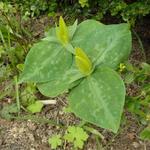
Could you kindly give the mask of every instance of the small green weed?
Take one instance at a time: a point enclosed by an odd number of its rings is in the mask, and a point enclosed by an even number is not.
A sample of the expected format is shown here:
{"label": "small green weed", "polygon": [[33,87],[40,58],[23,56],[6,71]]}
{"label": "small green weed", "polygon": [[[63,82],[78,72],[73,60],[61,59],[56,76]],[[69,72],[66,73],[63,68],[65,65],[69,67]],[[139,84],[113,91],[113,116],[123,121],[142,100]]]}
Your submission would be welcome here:
{"label": "small green weed", "polygon": [[[137,91],[136,95],[126,96],[126,106],[129,112],[130,112],[138,117],[138,121],[140,121],[140,123],[146,126],[149,126],[150,118],[150,83],[149,85],[150,77],[150,65],[146,63],[141,63],[140,67],[136,67],[128,63],[126,65],[127,72],[125,74],[125,80],[126,84],[130,85],[131,84],[135,85],[138,87],[138,91]],[[149,127],[147,127],[141,132],[140,137],[143,139],[148,139],[149,135],[148,137],[149,131]]]}
{"label": "small green weed", "polygon": [[88,137],[88,135],[84,130],[83,128],[76,126],[69,126],[67,129],[65,134],[63,135],[54,135],[48,139],[48,143],[50,144],[52,149],[57,149],[57,147],[62,146],[63,143],[66,139],[67,143],[71,143],[72,144],[74,149],[78,149],[78,148],[82,149],[84,145],[84,142],[87,141]]}
{"label": "small green weed", "polygon": [[62,145],[61,135],[54,135],[48,139],[48,143],[50,144],[52,149],[56,149],[57,147]]}

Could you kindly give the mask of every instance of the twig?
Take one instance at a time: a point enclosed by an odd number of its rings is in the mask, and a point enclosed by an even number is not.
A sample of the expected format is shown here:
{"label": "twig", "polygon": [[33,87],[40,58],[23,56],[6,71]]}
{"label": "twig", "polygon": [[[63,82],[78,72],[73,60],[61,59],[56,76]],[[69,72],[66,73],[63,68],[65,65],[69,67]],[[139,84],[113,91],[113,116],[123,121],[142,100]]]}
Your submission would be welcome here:
{"label": "twig", "polygon": [[144,150],[147,150],[146,145],[144,140]]}
{"label": "twig", "polygon": [[45,105],[48,105],[53,104],[54,105],[58,102],[55,100],[41,100],[39,101]]}

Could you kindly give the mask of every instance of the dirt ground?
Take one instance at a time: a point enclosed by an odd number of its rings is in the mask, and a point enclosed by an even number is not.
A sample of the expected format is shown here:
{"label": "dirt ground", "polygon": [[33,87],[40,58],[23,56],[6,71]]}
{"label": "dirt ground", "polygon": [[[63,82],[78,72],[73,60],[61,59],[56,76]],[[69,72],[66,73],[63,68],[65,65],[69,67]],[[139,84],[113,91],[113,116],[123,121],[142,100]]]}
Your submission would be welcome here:
{"label": "dirt ground", "polygon": [[[0,150],[50,150],[50,146],[49,146],[47,141],[50,136],[54,134],[64,133],[64,131],[61,127],[57,127],[53,125],[47,124],[35,123],[30,120],[24,121],[7,121],[0,118]],[[138,122],[136,117],[125,111],[124,113],[126,117],[126,121],[123,122],[117,135],[111,133],[105,130],[98,128],[98,130],[105,136],[104,140],[100,141],[102,147],[97,148],[97,143],[95,137],[92,135],[89,136],[88,140],[85,145],[84,150],[123,150],[150,150],[150,142],[140,140],[139,136],[139,132],[144,128]],[[57,98],[57,105],[51,105],[45,106],[42,112],[35,115],[39,116],[43,116],[51,120],[57,120],[57,122],[63,122],[64,124],[71,125],[79,123],[79,119],[72,114],[67,114],[62,111],[63,107],[66,106],[66,95]],[[144,22],[136,27],[137,32],[141,38],[144,45],[144,48],[146,52],[147,60],[150,61],[150,28],[150,23],[149,19],[146,19],[146,26]],[[134,63],[137,63],[143,61],[143,55],[142,57],[141,52],[139,44],[134,36],[133,41],[133,50],[132,54],[130,58]],[[41,20],[37,25],[36,29],[40,28],[40,32],[39,33],[35,31],[35,35],[39,38],[44,35],[41,33],[41,28],[43,29],[46,23],[51,23],[46,20]],[[58,150],[71,150],[71,145],[64,143],[63,147],[59,148]],[[136,92],[131,88],[127,91]]]}
{"label": "dirt ground", "polygon": [[[37,123],[32,122],[31,120],[25,121],[8,121],[1,119],[0,122],[0,150],[50,150],[50,148],[47,142],[48,139],[51,135],[64,133],[64,131],[61,127],[57,127],[52,125]],[[141,140],[138,136],[139,132],[144,128],[138,124],[137,119],[130,114],[126,112],[125,114],[126,118],[127,118],[125,122],[121,124],[120,130],[117,135],[111,133],[105,130],[99,129],[98,127],[98,130],[105,136],[104,140],[100,141],[101,144],[103,148],[100,148],[103,150],[150,150],[150,142],[145,142]],[[64,97],[60,97],[56,100],[58,101],[56,105],[48,106],[45,107],[41,113],[37,114],[37,116],[44,116],[49,119],[56,120],[59,122],[63,122],[65,124],[70,125],[77,124],[79,121],[78,117],[77,119],[73,114],[67,114],[62,111],[62,109],[65,105],[64,106],[65,101],[66,101]],[[88,140],[85,145],[84,150],[101,150],[97,147],[97,143],[94,136],[92,135],[91,134]],[[71,145],[64,144],[64,146],[57,150],[71,150]]]}

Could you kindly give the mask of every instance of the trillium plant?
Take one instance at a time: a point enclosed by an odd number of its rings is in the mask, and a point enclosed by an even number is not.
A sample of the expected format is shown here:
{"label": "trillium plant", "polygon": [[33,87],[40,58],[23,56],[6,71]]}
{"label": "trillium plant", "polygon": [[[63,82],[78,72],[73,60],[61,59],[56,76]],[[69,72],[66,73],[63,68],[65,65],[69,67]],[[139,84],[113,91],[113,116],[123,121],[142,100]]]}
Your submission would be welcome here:
{"label": "trillium plant", "polygon": [[105,25],[94,20],[86,20],[77,25],[77,21],[71,26],[67,27],[62,17],[60,17],[58,26],[49,30],[41,41],[33,45],[26,58],[24,70],[20,77],[20,83],[25,82],[34,82],[42,94],[49,97],[55,97],[65,92],[68,92],[68,100],[72,111],[77,116],[86,121],[103,128],[108,129],[115,133],[117,132],[119,127],[125,99],[125,86],[123,81],[116,71],[120,63],[127,59],[131,50],[131,33],[128,24],[124,23],[121,24]]}

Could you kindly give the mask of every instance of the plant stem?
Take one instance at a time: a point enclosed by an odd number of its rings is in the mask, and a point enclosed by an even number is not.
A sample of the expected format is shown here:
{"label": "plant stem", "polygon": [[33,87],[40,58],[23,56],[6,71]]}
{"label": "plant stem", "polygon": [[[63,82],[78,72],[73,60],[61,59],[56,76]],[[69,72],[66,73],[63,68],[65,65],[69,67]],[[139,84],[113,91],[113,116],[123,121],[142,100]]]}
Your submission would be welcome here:
{"label": "plant stem", "polygon": [[26,115],[24,116],[16,116],[18,117],[14,116],[13,115],[12,119],[21,120],[19,121],[26,120],[30,120],[34,122],[44,124],[48,124],[61,127],[66,127],[62,124],[64,123],[59,123],[59,124],[56,122],[52,120],[50,120],[46,118],[39,117],[32,115]]}
{"label": "plant stem", "polygon": [[105,137],[98,131],[95,129],[91,127],[85,126],[83,126],[84,129],[89,132],[99,137],[100,137],[103,141]]}
{"label": "plant stem", "polygon": [[139,36],[135,30],[133,28],[132,30],[139,43],[141,51],[142,52],[144,61],[146,62],[146,57],[145,52],[142,41],[141,40]]}
{"label": "plant stem", "polygon": [[99,138],[96,134],[95,137],[97,145],[97,150],[103,150],[102,146],[99,141]]}
{"label": "plant stem", "polygon": [[11,47],[10,36],[10,31],[11,30],[7,29],[8,35],[8,43],[9,51]]}
{"label": "plant stem", "polygon": [[7,51],[7,45],[6,44],[2,33],[0,29],[0,37],[6,51]]}
{"label": "plant stem", "polygon": [[19,89],[17,76],[14,77],[15,81],[15,85],[16,97],[16,101],[19,114],[20,112],[20,106],[19,93]]}
{"label": "plant stem", "polygon": [[[22,46],[22,43],[20,43],[20,39],[16,36],[15,31],[14,31],[11,23],[9,19],[6,14],[2,12],[2,14],[5,18],[8,24],[12,31],[14,36],[15,36],[16,39],[18,44],[19,44],[24,51],[25,55],[27,52],[26,48]],[[27,43],[25,41],[22,42]],[[23,40],[22,38],[21,40]]]}

